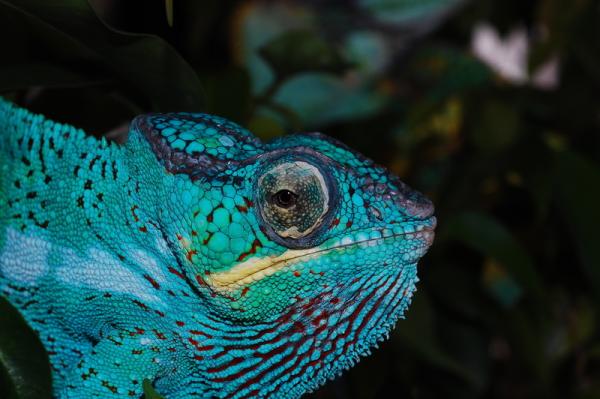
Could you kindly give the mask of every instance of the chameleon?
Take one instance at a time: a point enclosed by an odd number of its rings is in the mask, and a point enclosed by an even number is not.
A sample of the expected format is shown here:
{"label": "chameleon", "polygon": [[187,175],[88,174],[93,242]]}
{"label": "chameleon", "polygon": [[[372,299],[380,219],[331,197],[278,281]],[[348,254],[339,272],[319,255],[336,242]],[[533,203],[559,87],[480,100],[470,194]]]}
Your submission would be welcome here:
{"label": "chameleon", "polygon": [[417,263],[432,244],[436,223],[432,202],[385,169],[337,140],[320,133],[296,133],[262,142],[248,130],[224,118],[202,113],[149,113],[133,118],[125,144],[94,138],[76,127],[52,121],[0,98],[0,294],[13,305],[39,337],[50,358],[54,398],[143,398],[146,383],[167,399],[198,398],[298,398],[343,373],[386,339],[409,305],[417,282]]}

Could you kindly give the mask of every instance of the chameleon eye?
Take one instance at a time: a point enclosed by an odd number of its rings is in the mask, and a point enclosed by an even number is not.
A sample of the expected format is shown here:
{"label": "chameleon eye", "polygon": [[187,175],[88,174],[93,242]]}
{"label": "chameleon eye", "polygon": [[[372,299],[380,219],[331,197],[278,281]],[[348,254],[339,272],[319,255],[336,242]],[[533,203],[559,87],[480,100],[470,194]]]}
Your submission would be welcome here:
{"label": "chameleon eye", "polygon": [[307,237],[320,226],[330,207],[330,195],[325,177],[318,167],[304,161],[289,161],[277,164],[262,175],[258,181],[258,197],[261,216],[272,232],[288,244],[292,241]]}

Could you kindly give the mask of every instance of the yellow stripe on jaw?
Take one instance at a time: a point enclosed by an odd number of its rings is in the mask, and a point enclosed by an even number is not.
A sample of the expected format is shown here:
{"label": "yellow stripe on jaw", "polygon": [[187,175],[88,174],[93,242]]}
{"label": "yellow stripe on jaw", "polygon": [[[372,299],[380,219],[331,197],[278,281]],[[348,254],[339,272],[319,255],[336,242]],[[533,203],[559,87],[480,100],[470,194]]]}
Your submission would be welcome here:
{"label": "yellow stripe on jaw", "polygon": [[389,239],[394,239],[398,237],[404,236],[404,234],[398,234],[389,236],[376,238],[372,238],[356,241],[352,239],[347,240],[347,237],[335,244],[326,248],[321,247],[299,250],[288,250],[277,256],[268,256],[260,258],[252,258],[238,264],[226,271],[211,274],[205,278],[205,282],[215,289],[222,291],[233,291],[240,288],[261,280],[266,277],[270,276],[286,267],[313,259],[331,251],[341,250],[360,245],[371,245]]}
{"label": "yellow stripe on jaw", "polygon": [[277,256],[269,256],[258,258],[252,258],[238,264],[226,271],[211,274],[204,280],[211,286],[219,290],[235,290],[269,276],[288,266],[296,264],[318,256],[324,250],[317,248],[312,249],[294,250],[288,250]]}

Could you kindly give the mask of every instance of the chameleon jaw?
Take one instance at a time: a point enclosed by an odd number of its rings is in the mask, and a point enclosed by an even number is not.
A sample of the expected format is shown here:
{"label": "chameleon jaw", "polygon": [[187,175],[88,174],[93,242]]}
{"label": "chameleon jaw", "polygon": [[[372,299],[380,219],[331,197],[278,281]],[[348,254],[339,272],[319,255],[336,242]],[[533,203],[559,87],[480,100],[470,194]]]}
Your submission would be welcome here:
{"label": "chameleon jaw", "polygon": [[386,235],[379,237],[360,240],[350,242],[342,240],[329,248],[289,249],[277,256],[269,256],[258,258],[252,258],[237,264],[230,269],[222,272],[212,274],[205,279],[205,282],[214,289],[218,291],[234,291],[240,288],[261,280],[272,275],[286,267],[319,257],[328,252],[345,249],[356,246],[361,246],[376,245],[385,241],[401,238],[407,238],[411,240],[418,239],[424,240],[427,248],[433,240],[434,233],[432,228],[424,226],[421,229],[413,233],[405,233]]}

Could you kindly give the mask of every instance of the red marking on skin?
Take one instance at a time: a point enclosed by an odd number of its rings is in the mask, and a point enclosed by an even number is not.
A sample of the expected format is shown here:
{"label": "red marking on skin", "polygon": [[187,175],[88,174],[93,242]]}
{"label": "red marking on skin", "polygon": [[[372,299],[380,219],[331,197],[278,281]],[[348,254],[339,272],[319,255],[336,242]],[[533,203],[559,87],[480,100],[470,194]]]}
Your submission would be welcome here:
{"label": "red marking on skin", "polygon": [[140,219],[139,218],[136,213],[136,209],[138,209],[138,207],[137,205],[133,205],[131,208],[131,212],[134,220],[135,222],[139,222]]}
{"label": "red marking on skin", "polygon": [[350,228],[353,224],[353,222],[354,221],[350,220],[346,223],[346,228]]}
{"label": "red marking on skin", "polygon": [[162,334],[164,333],[157,331],[159,330],[154,329],[153,331],[156,337],[161,340],[165,340],[166,338],[165,334]]}
{"label": "red marking on skin", "polygon": [[295,323],[294,321],[293,328],[294,332],[296,332],[300,333],[305,331],[305,327],[304,324],[298,321],[296,321]]}
{"label": "red marking on skin", "polygon": [[187,252],[186,257],[188,259],[191,263],[193,255],[195,255],[197,254],[197,250],[191,250]]}
{"label": "red marking on skin", "polygon": [[209,223],[213,222],[213,213],[211,212],[206,218]]}
{"label": "red marking on skin", "polygon": [[337,227],[335,226],[339,225],[340,222],[339,218],[335,218],[335,220],[334,218],[331,224],[331,227]]}
{"label": "red marking on skin", "polygon": [[168,268],[169,272],[170,272],[183,280],[185,280],[185,279],[184,275],[177,270],[172,267],[170,267]]}
{"label": "red marking on skin", "polygon": [[[244,384],[242,388],[251,386],[254,382],[263,381],[267,375],[281,365],[292,361],[294,364],[284,370],[277,376],[269,379],[271,381],[279,376],[291,374],[298,375],[293,370],[300,368],[303,374],[309,366],[298,367],[303,359],[310,358],[313,352],[312,350],[299,354],[298,351],[309,339],[313,339],[324,331],[328,331],[326,340],[330,337],[333,330],[325,323],[316,328],[311,334],[305,334],[298,342],[285,344],[267,353],[258,356],[264,359],[271,358],[274,353],[279,353],[286,348],[292,348],[292,352],[287,355],[276,364],[263,371]],[[230,381],[247,372],[252,369],[252,366],[233,375],[221,377],[223,381]],[[289,319],[284,317],[283,320],[278,320],[277,327],[281,331],[290,331],[291,329],[286,330],[284,326]],[[265,342],[258,343],[252,346],[256,347],[273,342],[279,342],[281,335]],[[225,352],[229,350],[246,348],[253,349],[248,346],[232,345],[224,348]],[[323,298],[314,298],[309,301],[308,305],[316,306],[323,301]],[[369,296],[363,300],[361,306],[359,306],[358,312],[359,314],[365,304],[371,300],[372,295]],[[295,306],[290,306],[290,312],[297,314],[297,310]],[[310,362],[311,365],[320,364],[320,359]],[[294,323],[291,328],[298,328],[301,326]],[[329,352],[330,353],[336,349],[334,345]],[[384,286],[385,282],[379,286],[380,287]],[[321,318],[328,317],[324,314]],[[354,315],[354,320],[357,316],[358,315]],[[322,354],[321,359],[325,357]]]}
{"label": "red marking on skin", "polygon": [[[376,310],[378,310],[380,305],[384,298],[386,298],[393,287],[395,287],[395,284],[391,284],[385,291],[385,292],[379,295],[379,297],[376,301],[371,307],[367,313],[363,318],[360,324],[356,329],[356,331],[362,331],[366,325],[371,319]],[[349,346],[355,344],[357,341],[359,334],[355,334],[353,339],[344,343],[344,353],[348,348]],[[360,311],[357,310],[353,315],[354,316],[349,324],[353,324]],[[379,288],[387,283],[387,279],[382,285],[377,288]],[[365,305],[367,301],[363,301],[359,306],[360,308],[363,303],[365,303]],[[372,293],[378,291],[378,289],[374,289]]]}
{"label": "red marking on skin", "polygon": [[339,303],[340,299],[339,301],[339,298],[335,297],[337,298],[332,298],[330,301],[330,303],[335,304]]}
{"label": "red marking on skin", "polygon": [[254,205],[253,201],[246,197],[244,197],[244,202],[245,200],[246,205],[248,208],[252,208]]}
{"label": "red marking on skin", "polygon": [[225,351],[221,351],[223,352],[220,352],[212,356],[212,359],[216,360],[226,355],[228,353]]}
{"label": "red marking on skin", "polygon": [[230,367],[234,366],[243,362],[245,358],[241,357],[237,357],[235,358],[234,358],[229,362],[225,364],[221,365],[217,367],[214,367],[207,369],[208,374],[209,373],[217,373],[227,369]]}
{"label": "red marking on skin", "polygon": [[196,218],[198,216],[199,212],[200,211],[196,211],[193,213],[193,217]]}
{"label": "red marking on skin", "polygon": [[145,233],[147,232],[147,227],[145,226],[143,226],[139,228],[139,231]]}
{"label": "red marking on skin", "polygon": [[253,242],[250,250],[246,252],[241,254],[238,258],[238,261],[242,261],[248,256],[252,254],[255,254],[258,248],[261,247],[262,247],[262,243],[259,239],[255,239]]}
{"label": "red marking on skin", "polygon": [[327,312],[323,312],[322,314],[314,318],[311,322],[315,327],[318,327],[321,323],[322,320],[326,320],[329,318],[329,314]]}
{"label": "red marking on skin", "polygon": [[152,286],[156,289],[160,289],[160,286],[157,281],[153,279],[153,278],[146,274],[145,273],[143,277],[150,282]]}
{"label": "red marking on skin", "polygon": [[199,346],[199,341],[195,340],[195,339],[190,337],[189,339],[188,337],[188,341],[197,349],[201,346]]}
{"label": "red marking on skin", "polygon": [[191,235],[195,237],[196,236],[199,234],[194,230],[192,230],[191,233]]}
{"label": "red marking on skin", "polygon": [[214,233],[210,232],[207,237],[203,242],[204,245],[207,245],[211,238],[212,238],[213,234]]}
{"label": "red marking on skin", "polygon": [[155,310],[155,313],[161,317],[165,317],[165,313],[162,312],[158,310]]}
{"label": "red marking on skin", "polygon": [[[304,336],[301,340],[293,344],[293,348],[292,352],[284,357],[278,364],[274,364],[257,374],[251,379],[246,381],[239,389],[246,388],[264,379],[265,376],[269,374],[280,366],[280,364],[285,364],[291,361],[295,358],[295,362],[286,369],[281,372],[276,378],[282,375],[287,375],[299,365],[301,361],[307,357],[310,357],[314,350],[310,350],[306,353],[298,357],[298,350],[308,339],[312,339],[315,337],[308,336]],[[321,326],[314,331],[314,336],[318,336],[321,332],[325,330],[327,326]],[[262,358],[269,358],[272,354],[273,350],[260,356]],[[230,379],[236,375],[231,375],[225,378]],[[242,370],[237,374],[246,372],[246,370]],[[231,398],[231,395],[227,396]]]}
{"label": "red marking on skin", "polygon": [[213,338],[213,336],[202,331],[198,330],[189,330],[189,334],[190,333],[194,335],[198,335],[203,336],[207,338]]}
{"label": "red marking on skin", "polygon": [[145,310],[148,310],[149,309],[148,306],[141,302],[137,300],[133,300],[133,304],[134,303],[140,307],[141,308]]}
{"label": "red marking on skin", "polygon": [[246,213],[248,212],[248,208],[245,206],[240,205],[236,205],[236,209],[240,212],[242,213]]}
{"label": "red marking on skin", "polygon": [[186,324],[182,321],[176,321],[177,326],[182,327]]}
{"label": "red marking on skin", "polygon": [[176,352],[176,349],[172,347],[170,347],[166,349],[170,352]]}
{"label": "red marking on skin", "polygon": [[250,287],[244,287],[241,293],[241,297],[244,297],[250,289],[248,288]]}
{"label": "red marking on skin", "polygon": [[205,358],[202,356],[198,355],[194,355],[194,359],[200,361],[201,361]]}
{"label": "red marking on skin", "polygon": [[204,286],[208,286],[208,285],[204,279],[199,275],[196,275],[195,278],[199,285]]}
{"label": "red marking on skin", "polygon": [[183,240],[183,238],[180,234],[176,234],[177,241],[178,240],[180,241]]}
{"label": "red marking on skin", "polygon": [[294,273],[293,273],[295,277],[300,277],[301,275],[302,274],[298,271],[294,271]]}

